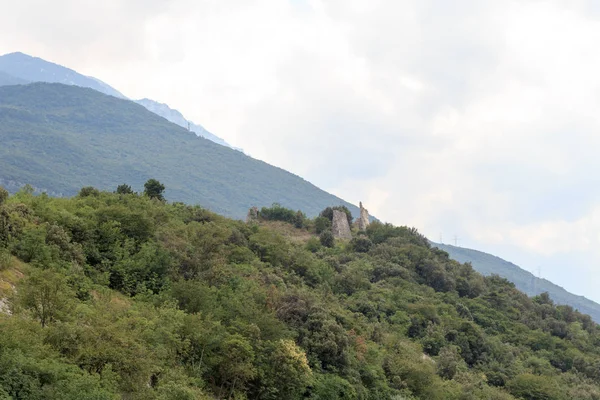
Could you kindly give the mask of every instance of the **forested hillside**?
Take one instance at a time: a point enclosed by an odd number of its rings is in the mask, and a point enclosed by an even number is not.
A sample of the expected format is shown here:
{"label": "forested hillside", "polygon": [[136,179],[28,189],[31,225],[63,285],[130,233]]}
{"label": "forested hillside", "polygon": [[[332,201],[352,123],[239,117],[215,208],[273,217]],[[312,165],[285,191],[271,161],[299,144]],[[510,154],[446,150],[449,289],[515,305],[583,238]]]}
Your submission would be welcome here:
{"label": "forested hillside", "polygon": [[248,207],[269,205],[275,202],[314,216],[323,208],[330,205],[343,205],[358,214],[358,208],[320,189],[298,176],[197,136],[132,102],[105,95],[90,89],[58,84],[35,83],[26,85],[0,87],[0,183],[12,192],[27,183],[53,195],[75,195],[80,187],[90,185],[103,189],[108,189],[126,181],[139,191],[146,179],[155,178],[169,183],[167,190],[168,199],[202,205],[216,212],[235,218],[245,218]]}
{"label": "forested hillside", "polygon": [[25,399],[323,399],[457,399],[514,399],[600,399],[600,331],[590,318],[566,306],[555,306],[546,294],[530,299],[503,278],[482,276],[467,265],[451,260],[445,252],[431,247],[428,241],[414,229],[372,222],[364,235],[355,231],[352,241],[334,241],[329,230],[331,209],[315,219],[277,205],[260,210],[257,221],[249,223],[224,218],[197,206],[164,202],[160,182],[148,181],[143,194],[135,194],[127,184],[112,189],[115,193],[85,187],[73,198],[55,198],[34,194],[28,186],[12,196],[0,192],[0,398]]}
{"label": "forested hillside", "polygon": [[536,277],[531,273],[514,264],[493,255],[475,250],[444,244],[433,243],[433,245],[449,253],[451,258],[463,263],[467,262],[471,263],[474,269],[484,275],[490,275],[495,274],[507,279],[515,284],[516,288],[523,292],[529,296],[534,296],[547,292],[552,300],[559,304],[569,305],[582,312],[591,316],[596,323],[600,322],[600,304],[592,301],[584,297],[573,294],[561,287],[547,280]]}

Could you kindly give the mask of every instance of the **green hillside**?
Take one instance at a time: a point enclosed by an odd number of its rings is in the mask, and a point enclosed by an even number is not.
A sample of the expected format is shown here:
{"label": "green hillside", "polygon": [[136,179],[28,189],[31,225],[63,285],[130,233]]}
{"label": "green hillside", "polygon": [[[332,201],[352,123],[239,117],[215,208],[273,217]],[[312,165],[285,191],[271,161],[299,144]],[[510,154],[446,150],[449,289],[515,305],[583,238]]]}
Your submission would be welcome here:
{"label": "green hillside", "polygon": [[222,217],[199,207],[165,203],[146,196],[102,192],[88,187],[73,199],[34,195],[28,187],[9,197],[0,188],[0,398],[36,400],[191,400],[195,399],[318,400],[529,400],[594,400],[600,398],[600,329],[591,319],[567,306],[556,306],[545,294],[531,299],[498,276],[484,277],[467,265],[452,260],[413,229],[372,222],[365,235],[355,232],[352,241],[330,241],[323,219],[294,218],[292,225],[278,220],[295,216],[294,210],[262,209],[257,221],[250,224]]}
{"label": "green hillside", "polygon": [[90,89],[58,84],[35,83],[30,85],[0,87],[0,183],[14,191],[26,183],[55,195],[74,195],[81,186],[90,185],[103,189],[114,188],[125,181],[139,191],[146,179],[153,178],[169,183],[166,195],[169,200],[198,204],[225,215],[243,219],[251,206],[267,206],[278,203],[314,216],[322,209],[331,204],[346,206],[357,216],[358,209],[295,175],[199,137],[132,102],[105,95]]}
{"label": "green hillside", "polygon": [[600,322],[600,304],[594,302],[582,296],[575,295],[567,291],[563,288],[545,279],[541,279],[536,277],[531,273],[521,268],[514,264],[492,255],[475,250],[458,247],[445,244],[439,244],[435,243],[433,245],[447,252],[451,258],[463,263],[467,262],[471,263],[474,269],[482,274],[487,276],[496,274],[514,283],[517,288],[529,296],[533,296],[538,295],[544,292],[548,292],[553,301],[559,304],[563,304],[568,305],[582,312],[591,316],[596,322]]}

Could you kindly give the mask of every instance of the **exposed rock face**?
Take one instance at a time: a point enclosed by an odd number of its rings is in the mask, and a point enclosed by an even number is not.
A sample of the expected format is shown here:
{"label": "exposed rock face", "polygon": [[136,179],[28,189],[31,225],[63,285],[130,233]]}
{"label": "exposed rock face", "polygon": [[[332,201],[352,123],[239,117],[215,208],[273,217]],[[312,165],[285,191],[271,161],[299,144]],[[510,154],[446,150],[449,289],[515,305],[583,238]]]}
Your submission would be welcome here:
{"label": "exposed rock face", "polygon": [[248,222],[257,221],[258,219],[258,217],[259,211],[257,207],[253,207],[249,209],[246,220],[247,224]]}
{"label": "exposed rock face", "polygon": [[332,232],[335,238],[342,239],[352,239],[352,237],[346,213],[342,211],[337,210],[333,210],[332,228]]}
{"label": "exposed rock face", "polygon": [[0,298],[0,313],[6,314],[8,315],[12,315],[9,305],[6,299]]}
{"label": "exposed rock face", "polygon": [[368,210],[363,207],[362,202],[359,203],[360,209],[360,215],[358,221],[358,227],[360,231],[365,231],[367,227],[370,223]]}

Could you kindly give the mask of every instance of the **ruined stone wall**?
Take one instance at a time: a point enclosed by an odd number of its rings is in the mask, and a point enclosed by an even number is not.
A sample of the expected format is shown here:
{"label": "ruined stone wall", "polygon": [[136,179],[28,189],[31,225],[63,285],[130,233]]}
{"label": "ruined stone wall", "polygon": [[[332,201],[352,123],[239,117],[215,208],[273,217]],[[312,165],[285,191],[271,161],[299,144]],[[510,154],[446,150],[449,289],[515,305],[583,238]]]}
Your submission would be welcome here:
{"label": "ruined stone wall", "polygon": [[352,239],[352,236],[346,213],[342,211],[337,210],[333,210],[332,228],[332,232],[335,238],[342,239]]}
{"label": "ruined stone wall", "polygon": [[249,222],[257,221],[258,219],[259,211],[257,207],[253,207],[249,209],[246,220],[247,224]]}
{"label": "ruined stone wall", "polygon": [[368,210],[364,208],[362,202],[359,203],[360,207],[360,215],[358,221],[358,227],[360,231],[365,231],[368,226],[370,223]]}

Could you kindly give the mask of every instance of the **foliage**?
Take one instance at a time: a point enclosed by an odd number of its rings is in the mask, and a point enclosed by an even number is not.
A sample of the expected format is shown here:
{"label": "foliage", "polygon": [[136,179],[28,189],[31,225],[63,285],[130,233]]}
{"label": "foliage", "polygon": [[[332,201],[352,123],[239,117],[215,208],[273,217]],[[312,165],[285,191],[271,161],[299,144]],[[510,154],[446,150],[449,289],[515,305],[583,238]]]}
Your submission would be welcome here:
{"label": "foliage", "polygon": [[302,228],[305,226],[306,216],[302,211],[295,211],[286,208],[275,202],[270,208],[264,207],[260,210],[259,215],[263,220],[280,221],[287,222],[293,224],[297,228]]}
{"label": "foliage", "polygon": [[600,329],[588,317],[569,307],[556,305],[547,294],[529,298],[499,276],[482,277],[469,265],[451,260],[445,252],[432,248],[415,229],[374,222],[350,243],[339,243],[311,233],[317,221],[305,219],[304,228],[295,228],[296,221],[276,225],[262,220],[250,225],[222,217],[197,206],[156,201],[146,196],[88,190],[88,194],[64,199],[35,194],[27,187],[0,203],[0,283],[8,308],[0,307],[0,398],[57,399],[355,399],[368,400],[383,399],[496,399],[594,400],[599,398]]}
{"label": "foliage", "polygon": [[335,243],[335,239],[333,234],[331,230],[324,230],[319,236],[319,238],[321,245],[329,248],[333,247]]}
{"label": "foliage", "polygon": [[46,191],[52,195],[69,196],[76,195],[83,183],[102,190],[112,190],[124,182],[132,186],[134,191],[141,192],[146,181],[151,178],[167,183],[164,195],[169,200],[202,205],[206,208],[227,216],[243,219],[252,205],[264,206],[277,202],[288,208],[301,210],[312,218],[329,204],[342,204],[357,215],[358,208],[320,189],[298,176],[201,137],[147,110],[141,105],[81,87],[56,84],[35,83],[28,85],[0,86],[0,184],[13,193],[27,182],[40,191]]}
{"label": "foliage", "polygon": [[[134,192],[131,186],[127,184],[119,184],[117,188],[115,192],[115,193],[120,194],[126,195],[129,194],[134,194]],[[164,191],[164,186],[163,189]]]}
{"label": "foliage", "polygon": [[348,224],[351,225],[353,221],[353,217],[351,212],[347,206],[343,205],[339,205],[341,206],[327,207],[319,213],[319,217],[325,218],[330,222],[332,221],[333,217],[333,211],[336,210],[344,212],[346,215],[348,220]]}
{"label": "foliage", "polygon": [[472,264],[473,268],[479,273],[487,276],[495,274],[507,279],[515,284],[516,288],[530,296],[535,296],[547,292],[552,300],[560,304],[568,305],[579,311],[592,317],[593,321],[600,322],[600,304],[594,302],[584,297],[575,295],[545,279],[540,279],[528,271],[522,269],[514,264],[489,254],[474,250],[442,244],[433,244],[438,248],[448,253],[450,257],[458,261]]}
{"label": "foliage", "polygon": [[152,199],[156,199],[162,201],[164,201],[163,193],[165,189],[165,186],[155,179],[149,179],[144,185],[144,195],[145,195]]}

